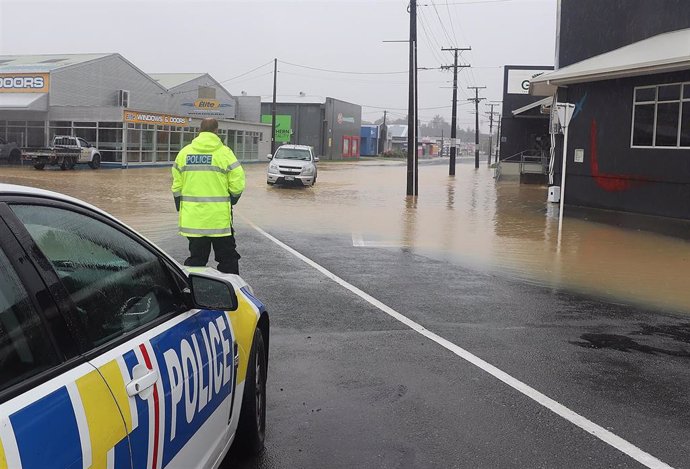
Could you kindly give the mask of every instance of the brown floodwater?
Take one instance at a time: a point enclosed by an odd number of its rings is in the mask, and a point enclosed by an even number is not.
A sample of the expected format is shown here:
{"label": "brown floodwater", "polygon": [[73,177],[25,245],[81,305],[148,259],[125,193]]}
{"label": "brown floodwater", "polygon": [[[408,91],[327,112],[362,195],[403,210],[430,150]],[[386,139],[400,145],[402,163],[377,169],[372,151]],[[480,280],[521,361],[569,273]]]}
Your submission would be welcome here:
{"label": "brown floodwater", "polygon": [[[311,234],[335,234],[350,237],[359,250],[404,247],[426,255],[548,286],[562,287],[606,297],[610,300],[690,313],[690,290],[687,284],[690,272],[690,242],[679,238],[565,217],[560,249],[558,249],[558,205],[546,203],[545,188],[508,181],[494,182],[492,171],[483,165],[478,171],[468,164],[458,164],[456,176],[450,179],[446,164],[420,165],[419,196],[416,200],[405,196],[406,167],[401,163],[376,160],[344,163],[320,163],[317,184],[312,188],[269,187],[265,182],[265,164],[246,164],[247,188],[235,212],[240,227],[249,220],[266,230],[278,229]],[[1,167],[0,181],[59,191],[85,200],[110,212],[155,241],[175,231],[176,215],[170,191],[170,168],[158,168],[118,170],[38,171],[29,168]]]}

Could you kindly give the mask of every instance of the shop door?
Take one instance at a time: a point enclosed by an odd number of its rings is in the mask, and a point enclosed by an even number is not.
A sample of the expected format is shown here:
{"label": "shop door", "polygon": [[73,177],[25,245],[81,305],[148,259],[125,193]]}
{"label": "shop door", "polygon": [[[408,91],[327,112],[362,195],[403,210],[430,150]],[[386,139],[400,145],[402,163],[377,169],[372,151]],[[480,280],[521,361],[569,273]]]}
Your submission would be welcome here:
{"label": "shop door", "polygon": [[360,148],[360,138],[358,137],[353,136],[352,138],[351,136],[351,157],[355,157],[355,158],[359,157]]}
{"label": "shop door", "polygon": [[351,155],[351,137],[347,136],[344,136],[342,142],[342,156],[345,157],[350,157]]}

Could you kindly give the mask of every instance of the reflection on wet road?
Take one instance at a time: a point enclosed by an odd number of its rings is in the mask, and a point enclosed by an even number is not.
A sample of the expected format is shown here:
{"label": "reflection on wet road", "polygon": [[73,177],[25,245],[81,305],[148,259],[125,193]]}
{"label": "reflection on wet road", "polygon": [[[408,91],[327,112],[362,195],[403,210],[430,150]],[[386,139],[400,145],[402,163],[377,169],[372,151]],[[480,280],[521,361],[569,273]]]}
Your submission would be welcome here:
{"label": "reflection on wet road", "polygon": [[[614,301],[632,302],[654,307],[690,312],[690,293],[685,280],[690,274],[690,242],[648,232],[624,229],[566,216],[561,251],[557,252],[557,206],[545,202],[545,189],[509,181],[494,183],[491,170],[483,167],[476,171],[471,165],[459,164],[456,178],[449,178],[445,164],[420,165],[420,195],[417,201],[405,197],[405,166],[394,162],[365,161],[358,163],[322,163],[319,168],[319,180],[314,188],[273,187],[265,185],[265,164],[246,165],[248,187],[235,211],[241,230],[243,216],[268,230],[279,228],[307,234],[329,233],[351,236],[362,249],[375,249],[381,246],[403,246],[422,254],[520,278],[530,282],[568,288],[608,297]],[[0,181],[56,190],[83,199],[112,213],[156,241],[175,231],[176,215],[169,190],[170,168],[62,172],[2,167]]]}

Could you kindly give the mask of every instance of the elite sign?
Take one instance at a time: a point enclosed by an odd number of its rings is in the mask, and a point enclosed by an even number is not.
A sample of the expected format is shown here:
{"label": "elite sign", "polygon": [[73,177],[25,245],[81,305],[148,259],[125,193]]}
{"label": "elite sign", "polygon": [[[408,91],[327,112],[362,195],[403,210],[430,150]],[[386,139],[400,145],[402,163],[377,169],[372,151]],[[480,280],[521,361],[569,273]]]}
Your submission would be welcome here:
{"label": "elite sign", "polygon": [[49,90],[49,74],[45,73],[0,73],[0,93],[47,93]]}

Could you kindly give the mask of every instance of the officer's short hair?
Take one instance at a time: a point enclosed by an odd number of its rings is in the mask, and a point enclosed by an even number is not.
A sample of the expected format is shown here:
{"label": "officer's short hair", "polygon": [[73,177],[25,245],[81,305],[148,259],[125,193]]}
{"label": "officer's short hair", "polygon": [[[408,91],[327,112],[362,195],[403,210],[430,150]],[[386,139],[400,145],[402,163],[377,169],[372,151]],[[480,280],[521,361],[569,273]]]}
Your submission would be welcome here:
{"label": "officer's short hair", "polygon": [[218,121],[214,118],[204,118],[201,122],[200,128],[200,132],[213,132],[215,133],[217,131],[219,126]]}

